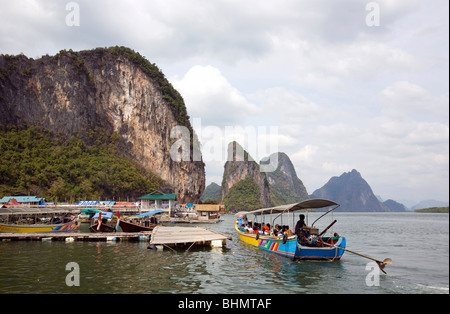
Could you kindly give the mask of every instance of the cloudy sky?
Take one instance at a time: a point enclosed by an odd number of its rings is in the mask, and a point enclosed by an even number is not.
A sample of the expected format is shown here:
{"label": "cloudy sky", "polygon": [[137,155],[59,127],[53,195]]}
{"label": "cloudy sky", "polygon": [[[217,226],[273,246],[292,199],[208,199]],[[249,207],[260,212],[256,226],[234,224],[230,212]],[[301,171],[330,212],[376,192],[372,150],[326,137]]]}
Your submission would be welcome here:
{"label": "cloudy sky", "polygon": [[237,134],[256,161],[278,150],[287,153],[310,194],[333,177],[356,168],[371,186],[375,194],[385,199],[420,201],[426,199],[449,201],[449,0],[256,0],[77,0],[0,0],[0,54],[24,54],[35,59],[46,54],[53,55],[63,49],[79,50],[120,45],[134,49],[160,68],[185,99],[189,114],[202,142],[208,182],[221,183],[226,147],[233,134]]}

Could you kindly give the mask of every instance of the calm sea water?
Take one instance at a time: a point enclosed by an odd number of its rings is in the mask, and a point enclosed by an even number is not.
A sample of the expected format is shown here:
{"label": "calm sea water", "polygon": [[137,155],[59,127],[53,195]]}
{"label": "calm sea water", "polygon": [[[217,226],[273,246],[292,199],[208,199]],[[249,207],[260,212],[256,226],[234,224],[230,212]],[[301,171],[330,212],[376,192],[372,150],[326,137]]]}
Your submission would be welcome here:
{"label": "calm sea water", "polygon": [[[382,274],[377,284],[367,284],[366,280],[372,268],[365,269],[369,260],[346,252],[341,261],[331,262],[292,261],[287,258],[259,250],[241,242],[233,230],[234,216],[224,216],[224,221],[215,225],[203,226],[231,235],[234,239],[227,242],[226,248],[214,248],[192,249],[188,252],[166,250],[160,251],[148,250],[145,242],[94,243],[90,242],[14,242],[0,243],[0,293],[146,293],[183,294],[197,293],[220,294],[230,293],[263,294],[294,294],[298,293],[357,294],[449,294],[449,214],[391,213],[335,213],[334,218],[338,221],[332,230],[346,237],[348,249],[382,260],[388,257],[393,260],[393,264],[386,267],[387,275]],[[66,285],[66,277],[71,272],[65,269],[68,262],[76,262],[80,267],[80,287],[70,287]],[[324,218],[315,225],[323,229],[329,224],[330,219]],[[309,213],[309,223],[321,214]]]}

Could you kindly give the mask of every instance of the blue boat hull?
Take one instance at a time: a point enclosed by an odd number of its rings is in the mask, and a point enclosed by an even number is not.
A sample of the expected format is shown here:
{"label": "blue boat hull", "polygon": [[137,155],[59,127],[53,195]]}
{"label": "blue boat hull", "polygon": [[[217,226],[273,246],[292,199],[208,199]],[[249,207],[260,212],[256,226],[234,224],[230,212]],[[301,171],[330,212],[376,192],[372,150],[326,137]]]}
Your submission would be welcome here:
{"label": "blue boat hull", "polygon": [[309,246],[300,244],[297,240],[297,236],[288,237],[284,242],[282,237],[259,235],[249,233],[245,233],[236,228],[237,231],[241,240],[260,249],[295,259],[306,260],[339,260],[345,252],[346,241],[345,237],[322,238],[329,245],[315,246]]}
{"label": "blue boat hull", "polygon": [[312,260],[317,259],[322,260],[320,259],[332,260],[336,259],[339,260],[345,252],[344,250],[346,245],[346,241],[345,237],[339,237],[336,243],[332,246],[316,247],[312,247],[301,245],[298,242],[295,255],[295,259],[303,259]]}

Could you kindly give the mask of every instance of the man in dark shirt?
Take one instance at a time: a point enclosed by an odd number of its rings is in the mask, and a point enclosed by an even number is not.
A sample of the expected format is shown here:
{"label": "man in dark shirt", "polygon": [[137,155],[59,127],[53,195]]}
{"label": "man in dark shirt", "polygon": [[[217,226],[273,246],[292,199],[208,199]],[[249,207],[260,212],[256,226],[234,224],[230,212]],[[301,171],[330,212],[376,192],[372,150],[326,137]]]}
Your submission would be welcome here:
{"label": "man in dark shirt", "polygon": [[299,216],[300,220],[297,223],[295,227],[295,234],[297,234],[298,235],[301,230],[304,226],[306,226],[304,219],[305,219],[305,215],[301,214]]}

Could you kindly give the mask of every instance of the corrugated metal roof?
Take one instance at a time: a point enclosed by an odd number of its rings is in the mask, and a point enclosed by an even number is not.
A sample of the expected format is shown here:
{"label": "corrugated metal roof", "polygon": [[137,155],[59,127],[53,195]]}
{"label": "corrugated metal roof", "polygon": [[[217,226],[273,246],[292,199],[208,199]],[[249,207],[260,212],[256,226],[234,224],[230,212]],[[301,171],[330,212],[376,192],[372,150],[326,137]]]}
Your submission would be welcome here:
{"label": "corrugated metal roof", "polygon": [[176,198],[176,194],[165,194],[161,192],[157,191],[158,192],[153,192],[149,194],[140,197],[137,199],[146,200],[175,200]]}
{"label": "corrugated metal roof", "polygon": [[6,196],[1,199],[0,198],[0,203],[6,203],[10,201],[8,200],[14,199],[19,203],[38,203],[45,200],[44,198],[39,198],[35,196]]}

